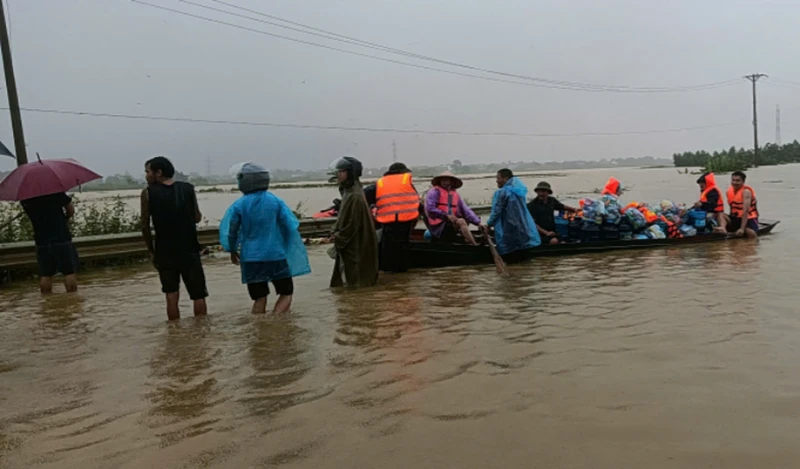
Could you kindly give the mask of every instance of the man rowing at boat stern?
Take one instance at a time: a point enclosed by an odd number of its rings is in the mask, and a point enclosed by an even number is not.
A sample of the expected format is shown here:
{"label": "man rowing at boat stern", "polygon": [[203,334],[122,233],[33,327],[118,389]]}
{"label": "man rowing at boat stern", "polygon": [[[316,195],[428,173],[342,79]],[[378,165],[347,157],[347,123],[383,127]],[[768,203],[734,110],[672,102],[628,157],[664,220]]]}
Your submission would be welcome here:
{"label": "man rowing at boat stern", "polygon": [[462,234],[464,239],[468,244],[478,245],[469,229],[469,224],[480,226],[481,220],[467,205],[456,191],[463,185],[463,181],[449,171],[445,172],[434,178],[431,183],[433,188],[428,191],[425,198],[424,208],[427,224],[432,237],[439,240],[452,243],[455,239],[458,232]]}
{"label": "man rowing at boat stern", "polygon": [[732,232],[739,236],[745,235],[751,239],[756,239],[759,228],[758,218],[759,216],[757,205],[756,193],[751,187],[745,184],[746,178],[746,174],[741,171],[735,171],[731,177],[731,185],[727,191],[727,197],[730,208],[730,221],[727,226],[727,231]]}
{"label": "man rowing at boat stern", "polygon": [[527,187],[518,178],[514,177],[511,169],[501,169],[497,174],[497,184],[498,188],[493,197],[491,214],[487,222],[488,226],[494,227],[497,250],[500,255],[505,255],[541,245],[541,240],[535,224],[526,206]]}
{"label": "man rowing at boat stern", "polygon": [[575,208],[565,205],[552,196],[553,192],[549,183],[543,181],[538,184],[535,189],[537,196],[528,203],[527,207],[535,223],[544,244],[557,244],[560,242],[555,232],[556,227],[554,211],[564,211],[573,213],[579,211]]}
{"label": "man rowing at boat stern", "polygon": [[708,218],[715,219],[718,225],[715,229],[715,231],[724,233],[726,229],[727,220],[724,214],[724,203],[722,193],[716,184],[714,174],[709,172],[704,174],[697,180],[701,193],[700,199],[694,204],[694,208],[705,211]]}

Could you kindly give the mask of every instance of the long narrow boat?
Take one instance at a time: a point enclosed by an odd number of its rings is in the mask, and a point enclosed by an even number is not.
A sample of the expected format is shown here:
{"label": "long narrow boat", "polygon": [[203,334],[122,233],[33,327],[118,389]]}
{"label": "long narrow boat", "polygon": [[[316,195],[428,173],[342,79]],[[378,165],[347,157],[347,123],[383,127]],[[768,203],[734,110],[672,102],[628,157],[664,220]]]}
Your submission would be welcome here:
{"label": "long narrow boat", "polygon": [[[515,253],[506,259],[509,263],[519,262],[539,257],[550,256],[563,256],[608,251],[692,245],[702,243],[725,241],[731,239],[731,235],[719,234],[707,234],[674,239],[620,240],[611,240],[583,243],[568,243],[556,245],[545,245]],[[412,241],[409,248],[410,268],[430,268],[454,266],[493,264],[493,259],[488,246],[473,246],[462,244],[449,244],[423,241],[423,230],[415,230],[412,235]],[[758,234],[762,236],[769,234],[780,221],[764,221],[760,223]]]}

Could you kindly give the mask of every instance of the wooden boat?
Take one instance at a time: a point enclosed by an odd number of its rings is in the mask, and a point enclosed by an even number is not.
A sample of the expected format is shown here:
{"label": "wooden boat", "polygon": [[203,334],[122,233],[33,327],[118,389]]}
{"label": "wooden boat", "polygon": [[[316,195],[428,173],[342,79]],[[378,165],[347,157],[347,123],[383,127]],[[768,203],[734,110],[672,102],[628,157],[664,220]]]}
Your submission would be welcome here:
{"label": "wooden boat", "polygon": [[[505,257],[507,263],[514,263],[545,256],[561,256],[618,250],[680,246],[729,240],[732,236],[723,234],[707,234],[673,239],[624,240],[610,240],[582,243],[567,243],[556,245],[544,245],[511,254]],[[462,244],[449,244],[423,241],[424,230],[414,230],[409,248],[410,268],[428,268],[488,264],[493,264],[493,258],[487,245],[473,246]],[[768,235],[780,221],[760,221],[759,236]]]}

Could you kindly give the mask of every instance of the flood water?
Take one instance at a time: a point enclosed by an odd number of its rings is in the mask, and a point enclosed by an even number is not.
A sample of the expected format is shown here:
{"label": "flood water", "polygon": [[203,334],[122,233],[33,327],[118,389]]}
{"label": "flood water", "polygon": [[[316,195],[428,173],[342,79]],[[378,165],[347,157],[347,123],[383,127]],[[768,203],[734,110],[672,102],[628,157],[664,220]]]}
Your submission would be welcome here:
{"label": "flood water", "polygon": [[[748,181],[757,190],[762,218],[783,219],[775,233],[756,244],[740,240],[690,247],[545,259],[510,267],[511,279],[500,278],[491,266],[437,270],[382,277],[377,288],[335,293],[326,288],[332,264],[321,247],[309,250],[314,274],[296,280],[294,311],[283,317],[253,317],[237,269],[223,258],[206,261],[210,316],[195,320],[184,298],[184,320],[167,324],[156,274],[148,265],[83,273],[80,293],[40,298],[32,280],[0,289],[0,468],[530,468],[796,468],[800,459],[800,316],[798,312],[800,259],[793,241],[800,224],[796,203],[800,165],[752,170]],[[615,171],[632,189],[623,199],[657,201],[665,197],[688,202],[697,198],[696,177],[668,169]],[[558,194],[599,188],[611,171],[586,171],[551,180]]]}

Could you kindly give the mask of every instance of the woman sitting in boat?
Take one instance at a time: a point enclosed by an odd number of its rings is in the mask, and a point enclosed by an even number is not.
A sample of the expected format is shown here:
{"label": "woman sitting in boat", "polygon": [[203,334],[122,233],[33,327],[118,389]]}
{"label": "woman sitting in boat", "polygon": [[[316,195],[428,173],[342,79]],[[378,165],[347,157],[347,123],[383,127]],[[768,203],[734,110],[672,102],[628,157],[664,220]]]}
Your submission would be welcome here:
{"label": "woman sitting in boat", "polygon": [[480,226],[481,219],[470,209],[456,191],[463,186],[463,182],[451,172],[447,171],[432,179],[433,188],[428,191],[425,198],[424,209],[429,232],[433,238],[444,242],[451,243],[455,241],[456,235],[460,232],[467,243],[473,245],[478,245],[469,228],[469,224]]}

